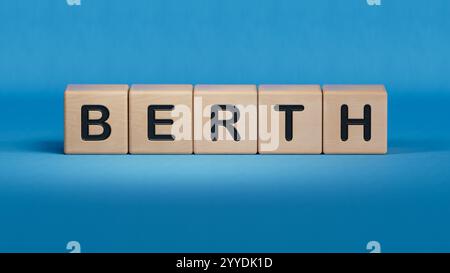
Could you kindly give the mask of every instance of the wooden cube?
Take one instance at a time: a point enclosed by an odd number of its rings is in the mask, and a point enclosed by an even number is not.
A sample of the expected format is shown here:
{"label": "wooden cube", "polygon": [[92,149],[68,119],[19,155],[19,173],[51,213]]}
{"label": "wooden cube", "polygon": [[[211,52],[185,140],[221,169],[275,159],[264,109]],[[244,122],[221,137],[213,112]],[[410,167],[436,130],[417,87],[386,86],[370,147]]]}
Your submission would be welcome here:
{"label": "wooden cube", "polygon": [[320,85],[261,85],[258,89],[259,137],[258,142],[258,151],[262,154],[320,154],[322,151],[322,93]]}
{"label": "wooden cube", "polygon": [[257,154],[257,90],[255,85],[196,85],[194,91],[194,153],[201,154]]}
{"label": "wooden cube", "polygon": [[192,154],[193,150],[192,109],[193,89],[193,85],[133,85],[130,90],[129,99],[129,151],[133,154]]}
{"label": "wooden cube", "polygon": [[323,108],[324,112],[323,125],[324,134],[323,143],[323,149],[325,154],[383,154],[387,152],[387,93],[384,86],[380,85],[327,85],[323,87]]}
{"label": "wooden cube", "polygon": [[126,154],[128,151],[128,85],[68,85],[65,94],[65,137],[64,150],[66,154]]}

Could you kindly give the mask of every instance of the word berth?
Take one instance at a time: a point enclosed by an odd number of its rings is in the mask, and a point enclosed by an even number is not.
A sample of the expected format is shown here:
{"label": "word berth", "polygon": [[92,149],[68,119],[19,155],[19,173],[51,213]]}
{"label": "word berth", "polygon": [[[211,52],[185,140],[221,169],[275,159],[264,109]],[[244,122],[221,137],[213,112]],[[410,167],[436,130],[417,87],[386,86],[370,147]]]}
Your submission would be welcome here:
{"label": "word berth", "polygon": [[128,85],[68,85],[65,93],[64,106],[65,135],[64,150],[66,154],[261,154],[387,154],[387,92],[383,85],[273,85],[132,85],[130,89]]}

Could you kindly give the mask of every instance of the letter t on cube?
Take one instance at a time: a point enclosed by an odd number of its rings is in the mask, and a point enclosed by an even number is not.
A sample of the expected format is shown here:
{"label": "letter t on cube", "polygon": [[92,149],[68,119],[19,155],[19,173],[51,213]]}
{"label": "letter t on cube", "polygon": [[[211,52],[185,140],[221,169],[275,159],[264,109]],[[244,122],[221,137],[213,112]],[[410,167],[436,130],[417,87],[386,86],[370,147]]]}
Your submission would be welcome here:
{"label": "letter t on cube", "polygon": [[259,88],[259,105],[258,109],[259,113],[259,153],[264,154],[320,154],[322,151],[322,91],[319,85],[261,85]]}

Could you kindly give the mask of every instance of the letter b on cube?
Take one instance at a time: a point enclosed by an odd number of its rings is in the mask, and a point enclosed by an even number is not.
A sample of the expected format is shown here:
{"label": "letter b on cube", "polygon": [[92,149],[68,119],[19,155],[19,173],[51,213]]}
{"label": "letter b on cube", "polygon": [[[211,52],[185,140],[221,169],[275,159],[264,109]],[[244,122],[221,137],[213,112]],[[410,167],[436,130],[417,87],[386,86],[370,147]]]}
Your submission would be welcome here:
{"label": "letter b on cube", "polygon": [[69,85],[65,92],[65,139],[64,150],[66,154],[126,154],[128,151],[128,85]]}

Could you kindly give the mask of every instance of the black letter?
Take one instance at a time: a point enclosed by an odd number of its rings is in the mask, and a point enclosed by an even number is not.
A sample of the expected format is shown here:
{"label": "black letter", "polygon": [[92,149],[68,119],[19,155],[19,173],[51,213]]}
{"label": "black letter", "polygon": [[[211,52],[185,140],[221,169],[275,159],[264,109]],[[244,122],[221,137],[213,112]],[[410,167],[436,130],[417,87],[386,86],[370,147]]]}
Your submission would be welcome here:
{"label": "black letter", "polygon": [[[212,122],[211,131],[211,135],[212,141],[217,141],[218,137],[218,126],[221,125],[225,127],[233,137],[234,141],[240,141],[240,136],[236,128],[231,125],[235,123],[239,120],[240,114],[240,110],[233,105],[213,105],[211,108],[211,124]],[[233,117],[232,119],[218,121],[218,117],[219,111],[228,111],[232,113]]]}
{"label": "black letter", "polygon": [[293,138],[293,112],[296,111],[303,111],[305,106],[301,105],[276,105],[275,107],[275,111],[285,112],[285,117],[286,115],[285,122],[285,137],[286,141],[291,141]]}
{"label": "black letter", "polygon": [[343,141],[347,141],[348,139],[348,129],[349,125],[363,125],[363,136],[365,141],[370,141],[371,137],[371,106],[369,105],[365,105],[364,108],[364,118],[362,119],[349,119],[348,116],[348,106],[346,105],[342,105],[341,108],[341,140]]}
{"label": "black letter", "polygon": [[174,109],[174,105],[152,105],[148,107],[148,138],[149,140],[153,140],[174,141],[175,137],[172,135],[168,135],[164,134],[160,135],[156,135],[156,124],[165,125],[171,125],[174,123],[173,120],[169,119],[156,119],[155,114],[156,110],[165,111],[171,111]]}
{"label": "black letter", "polygon": [[[99,141],[107,139],[111,134],[111,126],[106,122],[109,117],[109,110],[105,106],[101,105],[83,105],[81,108],[81,138],[85,141]],[[103,127],[103,132],[98,135],[91,135],[89,132],[89,125],[97,125]],[[89,119],[89,111],[98,111],[103,115],[98,119]]]}

